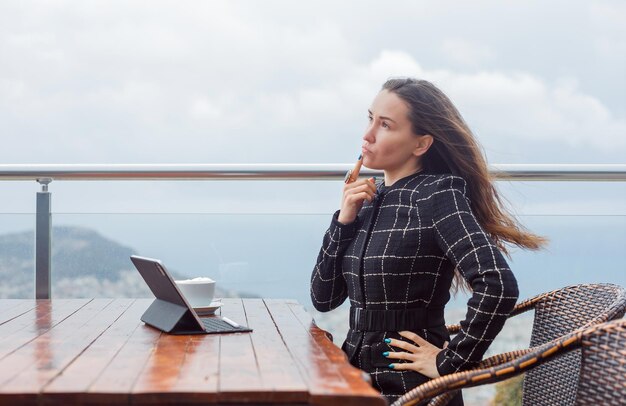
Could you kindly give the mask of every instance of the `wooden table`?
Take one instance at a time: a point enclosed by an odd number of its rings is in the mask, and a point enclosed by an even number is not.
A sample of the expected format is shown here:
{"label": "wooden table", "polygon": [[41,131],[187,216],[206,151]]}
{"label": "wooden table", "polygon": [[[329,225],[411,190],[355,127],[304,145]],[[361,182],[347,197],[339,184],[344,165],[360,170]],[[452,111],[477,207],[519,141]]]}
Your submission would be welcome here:
{"label": "wooden table", "polygon": [[296,301],[272,299],[223,299],[222,314],[255,330],[251,333],[177,336],[165,334],[142,323],[139,318],[150,303],[151,299],[78,299],[20,300],[2,299],[0,303],[0,404],[97,404],[116,405],[139,404],[234,404],[247,403],[345,405],[385,405],[385,400],[364,380],[360,371],[349,364],[344,355],[313,322],[311,316]]}

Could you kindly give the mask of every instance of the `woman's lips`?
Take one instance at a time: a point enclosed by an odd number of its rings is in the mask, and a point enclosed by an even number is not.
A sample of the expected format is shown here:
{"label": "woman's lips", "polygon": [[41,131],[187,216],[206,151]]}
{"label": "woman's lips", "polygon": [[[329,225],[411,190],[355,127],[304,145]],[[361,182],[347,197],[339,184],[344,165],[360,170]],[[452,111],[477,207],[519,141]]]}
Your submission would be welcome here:
{"label": "woman's lips", "polygon": [[362,152],[363,154],[367,153],[371,153],[371,151],[370,151],[364,147],[362,147]]}

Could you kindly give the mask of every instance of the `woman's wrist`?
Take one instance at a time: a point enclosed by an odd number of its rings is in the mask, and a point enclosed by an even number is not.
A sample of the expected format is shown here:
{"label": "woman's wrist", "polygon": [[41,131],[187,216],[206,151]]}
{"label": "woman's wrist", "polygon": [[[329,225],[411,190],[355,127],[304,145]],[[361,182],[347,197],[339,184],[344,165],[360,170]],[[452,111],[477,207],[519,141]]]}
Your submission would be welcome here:
{"label": "woman's wrist", "polygon": [[343,225],[348,225],[354,222],[356,220],[354,219],[348,219],[344,217],[342,217],[341,212],[337,218],[337,221]]}

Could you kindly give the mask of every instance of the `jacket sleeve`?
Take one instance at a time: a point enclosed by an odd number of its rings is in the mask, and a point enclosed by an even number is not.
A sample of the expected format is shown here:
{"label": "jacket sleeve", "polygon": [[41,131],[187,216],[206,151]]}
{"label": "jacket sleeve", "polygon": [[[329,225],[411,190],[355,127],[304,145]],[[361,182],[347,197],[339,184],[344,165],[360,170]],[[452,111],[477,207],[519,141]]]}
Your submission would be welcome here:
{"label": "jacket sleeve", "polygon": [[460,324],[461,330],[450,342],[448,347],[437,354],[437,367],[440,375],[445,375],[475,366],[481,359],[489,346],[500,331],[518,299],[518,289],[516,280],[501,252],[490,237],[479,224],[472,211],[469,200],[466,196],[466,183],[463,178],[456,176],[448,176],[441,181],[433,197],[433,222],[435,238],[440,248],[468,282],[472,289],[472,295],[467,304],[468,308],[465,318]]}
{"label": "jacket sleeve", "polygon": [[322,246],[318,255],[316,264],[312,273],[311,280],[311,299],[314,307],[319,311],[325,312],[332,310],[342,304],[347,297],[347,289],[345,280],[342,271],[342,260],[346,249],[356,234],[360,220],[358,217],[352,223],[345,225],[338,221],[339,210],[334,213],[329,229],[325,233]]}

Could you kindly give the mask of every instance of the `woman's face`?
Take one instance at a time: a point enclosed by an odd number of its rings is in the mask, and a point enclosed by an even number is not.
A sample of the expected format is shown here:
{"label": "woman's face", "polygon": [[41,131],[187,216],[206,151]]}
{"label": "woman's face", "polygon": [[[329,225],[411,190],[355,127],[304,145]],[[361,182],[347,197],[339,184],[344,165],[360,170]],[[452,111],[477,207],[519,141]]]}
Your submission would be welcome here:
{"label": "woman's face", "polygon": [[371,169],[390,170],[406,167],[410,161],[417,159],[413,152],[418,145],[419,138],[413,133],[411,123],[409,119],[409,108],[396,94],[383,89],[375,98],[369,110],[369,122],[363,140],[364,140],[362,149],[363,157],[363,165]]}

